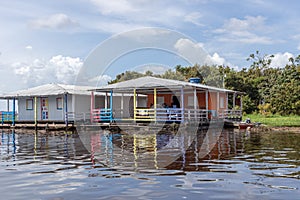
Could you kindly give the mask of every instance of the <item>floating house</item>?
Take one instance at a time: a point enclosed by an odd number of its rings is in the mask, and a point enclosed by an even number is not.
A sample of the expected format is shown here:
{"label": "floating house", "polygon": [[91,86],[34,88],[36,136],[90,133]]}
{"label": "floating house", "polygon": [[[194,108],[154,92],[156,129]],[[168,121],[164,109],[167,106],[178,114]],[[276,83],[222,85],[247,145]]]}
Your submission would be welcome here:
{"label": "floating house", "polygon": [[[115,102],[120,101],[120,95],[116,94],[115,98],[110,98],[111,92],[94,93],[92,99],[90,90],[94,88],[89,86],[78,86],[52,83],[10,93],[0,96],[0,99],[7,100],[7,111],[0,111],[0,118],[2,126],[6,122],[12,125],[19,124],[44,124],[49,123],[53,124],[55,123],[60,124],[62,123],[67,125],[76,121],[91,121],[91,107],[101,107],[103,110],[110,109],[110,103],[114,99]],[[128,103],[130,99],[130,95],[123,95],[121,99]],[[146,102],[141,95],[138,101],[147,103]],[[110,119],[110,116],[106,115],[105,119]],[[10,103],[12,103],[12,108],[10,111]],[[128,112],[128,108],[123,110]]]}
{"label": "floating house", "polygon": [[214,87],[200,84],[198,79],[191,79],[190,82],[171,80],[147,76],[139,78],[109,85],[96,88],[85,86],[80,86],[57,84],[48,84],[15,92],[0,96],[0,99],[6,99],[8,103],[12,102],[13,107],[11,111],[9,110],[0,112],[0,118],[2,123],[10,121],[13,126],[17,123],[45,124],[46,123],[63,123],[67,125],[76,121],[95,122],[99,124],[110,124],[114,122],[135,123],[164,122],[207,122],[211,120],[226,119],[236,119],[240,120],[242,115],[242,93],[237,91]]}
{"label": "floating house", "polygon": [[[91,109],[93,121],[101,123],[109,121],[112,122],[169,122],[202,121],[207,121],[217,119],[225,119],[229,118],[236,119],[241,119],[242,113],[242,93],[237,91],[214,87],[200,84],[198,79],[192,79],[188,82],[158,78],[147,76],[97,88],[92,90],[91,101],[92,103],[94,100],[93,92],[99,92],[110,93],[112,97],[110,102],[109,109],[95,106]],[[133,96],[127,102],[120,98],[119,101],[114,101],[116,94],[121,97],[128,94]],[[139,102],[140,95],[146,97],[146,102]],[[110,116],[109,118],[105,116]]]}
{"label": "floating house", "polygon": [[[8,111],[2,112],[2,121],[6,119],[8,122],[10,118],[14,123],[15,121],[22,122],[65,122],[71,120],[75,117],[74,113],[88,113],[90,110],[90,94],[87,90],[91,89],[93,87],[83,86],[76,86],[72,85],[56,84],[53,83],[31,88],[10,93],[0,96],[0,99],[6,99],[8,104],[12,101],[13,105],[12,111]],[[11,115],[11,117],[5,117],[5,113],[7,116]]]}

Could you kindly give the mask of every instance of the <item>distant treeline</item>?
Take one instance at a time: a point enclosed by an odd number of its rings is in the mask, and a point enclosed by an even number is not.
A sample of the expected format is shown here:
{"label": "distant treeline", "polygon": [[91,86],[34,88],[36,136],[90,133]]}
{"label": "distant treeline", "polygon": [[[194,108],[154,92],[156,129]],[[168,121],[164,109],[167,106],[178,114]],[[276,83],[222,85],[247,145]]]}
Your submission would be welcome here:
{"label": "distant treeline", "polygon": [[201,66],[197,65],[191,66],[184,66],[177,65],[174,70],[169,69],[162,74],[155,74],[149,70],[143,73],[132,71],[127,71],[116,76],[117,77],[108,84],[134,79],[143,76],[151,76],[169,79],[187,81],[192,77],[199,77],[202,84],[219,87],[225,86],[225,88],[244,92],[243,101],[243,112],[248,113],[259,112],[265,115],[273,114],[288,115],[293,114],[300,115],[300,55],[294,58],[292,56],[289,60],[289,64],[275,68],[270,66],[273,55],[265,55],[261,56],[258,50],[255,54],[251,54],[247,60],[252,63],[249,67],[238,70],[225,66]]}

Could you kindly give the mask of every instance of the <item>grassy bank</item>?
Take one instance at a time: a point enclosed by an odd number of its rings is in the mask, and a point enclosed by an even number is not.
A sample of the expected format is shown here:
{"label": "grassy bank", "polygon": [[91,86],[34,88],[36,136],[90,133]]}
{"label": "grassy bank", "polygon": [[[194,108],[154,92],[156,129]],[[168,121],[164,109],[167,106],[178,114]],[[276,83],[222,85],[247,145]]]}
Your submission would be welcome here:
{"label": "grassy bank", "polygon": [[267,117],[264,116],[259,114],[248,114],[242,117],[244,121],[246,118],[250,118],[252,122],[259,122],[266,125],[274,127],[300,127],[300,116],[292,115],[294,116],[286,116],[274,115]]}

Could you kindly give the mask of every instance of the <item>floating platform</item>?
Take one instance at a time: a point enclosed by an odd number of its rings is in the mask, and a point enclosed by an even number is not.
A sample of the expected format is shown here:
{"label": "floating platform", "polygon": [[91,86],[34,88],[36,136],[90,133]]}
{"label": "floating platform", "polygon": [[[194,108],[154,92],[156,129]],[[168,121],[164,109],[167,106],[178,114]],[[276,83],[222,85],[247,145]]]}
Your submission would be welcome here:
{"label": "floating platform", "polygon": [[5,129],[26,129],[45,130],[68,130],[74,130],[76,129],[73,123],[64,124],[66,123],[62,121],[38,121],[36,125],[33,121],[16,121],[15,124],[12,124],[12,122],[6,122],[0,123],[0,128]]}
{"label": "floating platform", "polygon": [[[177,122],[169,123],[138,123],[134,122],[118,123],[113,122],[109,123],[110,122],[104,123],[79,123],[75,124],[74,121],[70,121],[67,125],[64,121],[48,121],[42,120],[44,121],[38,121],[36,125],[33,121],[16,121],[14,126],[11,121],[0,123],[0,129],[26,129],[45,130],[49,130],[53,131],[58,130],[62,130],[69,131],[76,130],[77,127],[93,128],[97,128],[115,130],[152,130],[161,129],[167,127],[180,127],[178,126],[185,127],[198,127],[198,129],[209,129],[207,128],[221,125],[225,127],[235,128],[239,129],[243,129],[244,122],[225,120],[226,121],[220,120],[205,121],[195,122],[185,122],[181,123]],[[253,124],[245,124],[247,129],[248,126],[253,126]]]}

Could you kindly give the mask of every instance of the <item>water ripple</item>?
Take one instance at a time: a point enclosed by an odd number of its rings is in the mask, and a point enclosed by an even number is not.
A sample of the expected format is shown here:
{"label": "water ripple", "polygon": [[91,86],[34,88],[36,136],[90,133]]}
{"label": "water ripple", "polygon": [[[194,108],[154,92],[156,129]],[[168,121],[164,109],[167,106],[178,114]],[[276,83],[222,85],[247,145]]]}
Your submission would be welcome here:
{"label": "water ripple", "polygon": [[[16,133],[9,131],[2,131],[0,147],[0,191],[2,199],[158,199],[277,199],[283,199],[287,197],[294,199],[299,198],[300,160],[300,135],[291,133],[282,134],[278,133],[268,134],[258,133],[245,136],[243,132],[224,130],[216,144],[205,156],[200,158],[199,153],[204,137],[201,132],[188,148],[184,147],[185,136],[177,137],[171,134],[161,135],[134,135],[108,134],[100,131],[92,134],[85,143],[94,151],[89,152],[85,147],[77,134],[55,133],[51,134],[29,133]],[[166,148],[167,144],[171,139],[178,141]],[[170,162],[165,161],[170,157],[175,159]]]}

